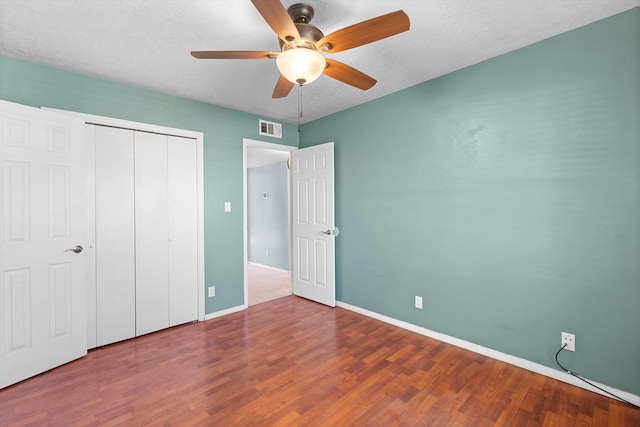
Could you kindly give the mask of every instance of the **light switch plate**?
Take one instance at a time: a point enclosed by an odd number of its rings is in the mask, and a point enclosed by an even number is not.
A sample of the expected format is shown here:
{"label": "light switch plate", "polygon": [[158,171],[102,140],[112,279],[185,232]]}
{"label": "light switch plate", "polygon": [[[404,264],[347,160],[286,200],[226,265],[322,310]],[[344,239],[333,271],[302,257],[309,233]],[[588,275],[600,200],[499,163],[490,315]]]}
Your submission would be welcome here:
{"label": "light switch plate", "polygon": [[224,209],[225,213],[227,213],[231,212],[231,202],[225,202],[224,205]]}

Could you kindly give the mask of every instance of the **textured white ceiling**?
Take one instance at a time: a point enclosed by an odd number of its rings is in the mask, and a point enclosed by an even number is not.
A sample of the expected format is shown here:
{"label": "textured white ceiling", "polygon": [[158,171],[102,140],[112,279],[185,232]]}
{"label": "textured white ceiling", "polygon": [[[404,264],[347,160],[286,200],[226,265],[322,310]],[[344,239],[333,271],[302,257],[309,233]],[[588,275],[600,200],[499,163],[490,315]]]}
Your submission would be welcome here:
{"label": "textured white ceiling", "polygon": [[[276,37],[249,0],[0,0],[0,54],[66,69],[294,123],[297,119],[297,88],[286,99],[272,99],[271,94],[279,76],[274,60],[198,60],[190,56],[190,50],[279,50]],[[388,12],[403,9],[411,20],[411,31],[381,41],[330,56],[365,72],[379,81],[369,92],[356,89],[325,76],[303,88],[303,123],[368,101],[621,12],[640,5],[638,0],[304,0],[316,9],[312,23],[328,34],[341,28]],[[298,1],[283,0],[285,8]]]}

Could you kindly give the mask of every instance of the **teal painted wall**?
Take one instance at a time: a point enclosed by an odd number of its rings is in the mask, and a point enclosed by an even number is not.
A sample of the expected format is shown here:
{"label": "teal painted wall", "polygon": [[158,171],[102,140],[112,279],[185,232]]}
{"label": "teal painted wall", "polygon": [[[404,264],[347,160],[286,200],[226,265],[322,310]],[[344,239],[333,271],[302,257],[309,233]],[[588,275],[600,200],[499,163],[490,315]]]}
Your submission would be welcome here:
{"label": "teal painted wall", "polygon": [[[640,9],[635,9],[302,126],[300,147],[334,140],[336,160],[336,221],[342,232],[336,241],[336,276],[338,300],[552,367],[562,331],[576,333],[577,353],[562,353],[568,368],[592,379],[640,395]],[[424,310],[413,309],[414,295],[424,296]]]}
{"label": "teal painted wall", "polygon": [[[258,134],[258,117],[237,111],[75,73],[0,56],[0,99],[37,107],[45,106],[159,125],[204,132],[204,183],[205,281],[207,286],[216,286],[216,298],[206,298],[206,314],[243,304],[243,239],[242,138],[266,140]],[[283,139],[276,141],[293,147],[298,145],[297,125],[283,124]],[[224,214],[224,201],[232,202],[232,213]]]}

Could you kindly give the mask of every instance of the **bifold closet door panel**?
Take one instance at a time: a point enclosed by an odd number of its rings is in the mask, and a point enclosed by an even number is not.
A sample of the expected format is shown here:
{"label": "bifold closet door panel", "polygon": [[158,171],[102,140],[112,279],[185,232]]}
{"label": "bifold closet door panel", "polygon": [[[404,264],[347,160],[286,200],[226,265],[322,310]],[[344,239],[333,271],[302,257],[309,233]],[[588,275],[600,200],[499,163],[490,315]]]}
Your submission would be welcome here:
{"label": "bifold closet door panel", "polygon": [[197,205],[196,144],[194,139],[175,137],[168,137],[168,153],[169,237],[169,312],[170,326],[197,320],[197,295]]}
{"label": "bifold closet door panel", "polygon": [[134,220],[134,135],[133,131],[100,126],[95,126],[95,165],[96,251],[96,344],[100,346],[135,337],[136,304],[135,297],[135,253]]}
{"label": "bifold closet door panel", "polygon": [[136,234],[136,336],[169,327],[169,298],[168,273],[169,265],[168,232],[167,149],[167,136],[142,132],[135,132],[135,214]]}

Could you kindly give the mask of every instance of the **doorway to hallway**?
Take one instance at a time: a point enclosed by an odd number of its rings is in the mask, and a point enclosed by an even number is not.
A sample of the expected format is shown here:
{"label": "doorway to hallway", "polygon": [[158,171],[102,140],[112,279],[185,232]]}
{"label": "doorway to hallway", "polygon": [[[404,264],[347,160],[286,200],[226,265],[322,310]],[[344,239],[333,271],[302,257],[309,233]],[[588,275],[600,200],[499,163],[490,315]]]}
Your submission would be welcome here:
{"label": "doorway to hallway", "polygon": [[243,144],[244,167],[244,253],[245,273],[244,277],[245,299],[245,307],[292,294],[291,277],[291,201],[289,158],[295,147],[244,139]]}

